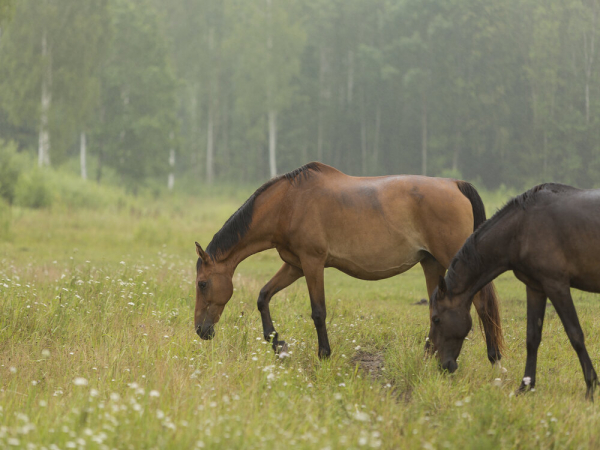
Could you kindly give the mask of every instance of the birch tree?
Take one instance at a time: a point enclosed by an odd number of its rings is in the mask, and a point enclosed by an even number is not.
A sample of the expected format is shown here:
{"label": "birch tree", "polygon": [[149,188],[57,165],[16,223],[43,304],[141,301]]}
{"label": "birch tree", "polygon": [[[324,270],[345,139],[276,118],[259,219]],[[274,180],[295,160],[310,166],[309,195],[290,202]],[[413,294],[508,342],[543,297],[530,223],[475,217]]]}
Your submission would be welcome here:
{"label": "birch tree", "polygon": [[301,53],[305,42],[305,35],[298,17],[294,12],[297,5],[293,0],[251,0],[233,4],[237,8],[234,32],[227,45],[239,48],[236,98],[238,98],[238,107],[257,124],[263,124],[265,117],[267,122],[268,172],[271,177],[277,175],[277,152],[278,118],[281,113],[291,106],[296,92],[294,77],[299,74]]}

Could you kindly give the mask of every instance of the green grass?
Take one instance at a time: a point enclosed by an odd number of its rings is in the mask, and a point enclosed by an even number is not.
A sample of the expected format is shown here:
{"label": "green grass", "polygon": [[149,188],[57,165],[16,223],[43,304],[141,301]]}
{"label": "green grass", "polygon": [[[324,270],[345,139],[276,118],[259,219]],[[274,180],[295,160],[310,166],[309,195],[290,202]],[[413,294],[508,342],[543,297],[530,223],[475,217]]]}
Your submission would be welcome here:
{"label": "green grass", "polygon": [[[239,267],[234,283],[236,290],[220,321],[214,341],[199,341],[193,330],[195,239],[204,244],[240,204],[240,199],[216,198],[179,198],[160,200],[135,207],[92,210],[35,210],[12,208],[11,240],[0,245],[0,448],[170,448],[305,448],[448,448],[452,449],[515,448],[600,448],[600,415],[597,405],[584,401],[585,385],[577,358],[553,309],[549,308],[539,355],[537,392],[517,397],[512,394],[521,380],[525,359],[525,288],[509,273],[498,280],[508,350],[503,362],[508,372],[500,374],[488,364],[482,335],[476,328],[463,348],[456,375],[441,375],[434,361],[422,357],[428,325],[428,308],[412,304],[427,295],[420,266],[394,279],[374,283],[355,280],[334,270],[327,270],[328,327],[333,354],[326,362],[316,358],[317,343],[304,279],[277,295],[271,305],[277,331],[290,344],[291,358],[277,359],[264,341],[255,302],[259,291],[281,264],[275,251],[251,257]],[[574,296],[592,360],[598,363],[600,352],[600,305],[593,295],[576,292]],[[382,366],[375,379],[356,365],[354,357],[381,354]]]}

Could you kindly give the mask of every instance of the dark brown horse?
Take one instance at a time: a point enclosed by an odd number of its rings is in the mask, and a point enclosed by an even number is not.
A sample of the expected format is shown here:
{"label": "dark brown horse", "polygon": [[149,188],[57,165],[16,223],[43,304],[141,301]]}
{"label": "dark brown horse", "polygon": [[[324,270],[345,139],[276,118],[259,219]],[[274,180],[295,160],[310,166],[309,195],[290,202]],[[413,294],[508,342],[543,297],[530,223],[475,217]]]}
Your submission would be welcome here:
{"label": "dark brown horse", "polygon": [[[195,322],[197,334],[204,340],[214,336],[214,328],[233,292],[232,278],[237,265],[250,255],[275,247],[285,264],[262,289],[258,299],[265,340],[271,340],[275,351],[284,344],[275,332],[268,304],[273,295],[303,276],[306,278],[318,340],[318,356],[323,357],[331,355],[327,333],[324,282],[324,267],[334,267],[354,277],[366,280],[380,280],[402,273],[420,262],[424,271],[428,292],[432,293],[440,276],[444,274],[452,258],[474,229],[486,219],[483,204],[475,189],[467,182],[418,176],[352,177],[322,163],[311,163],[287,174],[273,179],[261,187],[229,218],[204,251],[197,242],[196,247],[199,258],[197,262]],[[485,287],[474,300],[485,331],[489,359],[493,363],[501,358],[499,350],[501,339],[498,306],[492,285]]]}
{"label": "dark brown horse", "polygon": [[519,280],[526,284],[527,296],[527,358],[524,376],[518,392],[525,391],[535,386],[537,353],[541,338],[547,298],[551,301],[579,358],[587,386],[586,397],[592,399],[597,377],[584,344],[584,337],[570,292],[571,287],[590,292],[600,292],[600,190],[582,190],[559,184],[542,184],[513,199],[470,237],[452,261],[445,279],[440,277],[439,284],[431,298],[432,320],[430,337],[443,367],[453,373],[465,337],[471,328],[470,307],[474,294],[502,273],[511,269]]}

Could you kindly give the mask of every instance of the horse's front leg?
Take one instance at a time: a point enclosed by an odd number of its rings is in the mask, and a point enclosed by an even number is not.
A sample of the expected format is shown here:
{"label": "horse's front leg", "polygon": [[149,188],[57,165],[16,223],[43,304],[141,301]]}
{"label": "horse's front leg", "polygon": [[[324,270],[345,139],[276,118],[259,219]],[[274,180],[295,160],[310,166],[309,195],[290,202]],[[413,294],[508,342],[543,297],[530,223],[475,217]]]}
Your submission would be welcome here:
{"label": "horse's front leg", "polygon": [[545,314],[547,297],[545,293],[541,291],[535,290],[527,286],[527,337],[526,341],[527,351],[527,357],[524,375],[523,379],[516,393],[522,393],[534,388],[536,380],[536,370],[538,349],[541,341],[543,324]]}
{"label": "horse's front leg", "polygon": [[306,280],[310,298],[312,311],[312,318],[314,322],[317,333],[318,341],[318,354],[319,358],[326,358],[330,356],[331,352],[326,327],[326,312],[324,282],[324,264],[319,261],[308,261],[302,260],[303,269]]}
{"label": "horse's front leg", "polygon": [[302,270],[294,267],[285,262],[275,275],[261,290],[257,302],[258,309],[261,315],[264,336],[266,340],[272,343],[273,350],[277,353],[286,343],[282,340],[278,340],[278,333],[276,332],[271,318],[269,305],[272,297],[278,292],[290,285],[299,278],[303,276]]}

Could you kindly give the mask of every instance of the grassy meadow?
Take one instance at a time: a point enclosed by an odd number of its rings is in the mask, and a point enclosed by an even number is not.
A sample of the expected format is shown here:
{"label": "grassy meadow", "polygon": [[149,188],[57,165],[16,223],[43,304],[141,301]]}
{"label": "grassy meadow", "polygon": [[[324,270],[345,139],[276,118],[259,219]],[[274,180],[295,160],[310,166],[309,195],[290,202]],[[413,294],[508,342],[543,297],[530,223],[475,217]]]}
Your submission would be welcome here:
{"label": "grassy meadow", "polygon": [[[274,250],[247,259],[234,276],[235,294],[225,310],[212,341],[200,341],[193,329],[195,240],[205,245],[246,195],[168,198],[99,208],[12,209],[10,230],[0,246],[0,448],[93,449],[185,448],[362,449],[374,448],[457,449],[600,448],[600,408],[584,399],[585,386],[579,362],[553,309],[548,308],[538,365],[537,391],[515,397],[525,364],[525,288],[509,273],[497,280],[508,349],[503,360],[505,374],[491,367],[487,359],[483,337],[477,326],[464,344],[458,370],[452,377],[439,373],[435,361],[423,358],[423,347],[428,327],[428,307],[413,304],[427,295],[420,266],[392,280],[369,282],[355,280],[330,268],[326,273],[328,328],[333,354],[326,362],[316,358],[317,344],[306,287],[303,278],[273,298],[271,310],[277,331],[289,344],[290,358],[278,359],[264,340],[256,302],[259,291],[281,264]],[[600,303],[595,295],[573,292],[591,358],[600,370]],[[505,193],[487,197],[489,212],[506,200]]]}

